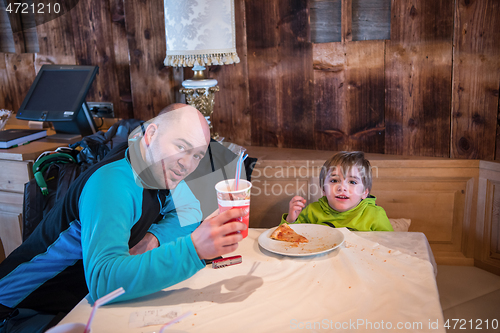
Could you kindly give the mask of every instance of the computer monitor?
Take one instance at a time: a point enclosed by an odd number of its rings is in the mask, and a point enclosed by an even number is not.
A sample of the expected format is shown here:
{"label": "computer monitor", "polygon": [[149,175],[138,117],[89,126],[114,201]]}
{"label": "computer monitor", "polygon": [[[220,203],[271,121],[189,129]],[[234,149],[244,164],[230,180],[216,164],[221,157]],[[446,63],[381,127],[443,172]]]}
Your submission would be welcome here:
{"label": "computer monitor", "polygon": [[85,100],[88,91],[98,71],[98,66],[56,65],[43,65],[41,68],[16,115],[16,118],[25,120],[38,121],[51,121],[58,137],[62,138],[77,134],[84,136],[92,134],[96,132],[96,126]]}

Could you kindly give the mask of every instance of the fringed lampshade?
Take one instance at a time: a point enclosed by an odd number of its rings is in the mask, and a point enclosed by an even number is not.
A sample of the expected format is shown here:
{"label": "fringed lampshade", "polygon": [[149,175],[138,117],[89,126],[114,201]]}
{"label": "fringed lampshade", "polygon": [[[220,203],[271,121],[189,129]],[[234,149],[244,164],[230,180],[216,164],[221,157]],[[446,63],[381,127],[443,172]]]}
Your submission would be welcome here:
{"label": "fringed lampshade", "polygon": [[165,60],[165,66],[184,67],[222,65],[238,63],[239,59],[236,51],[234,5],[233,0],[165,0],[165,22],[167,42],[167,56]]}
{"label": "fringed lampshade", "polygon": [[234,0],[164,0],[166,37],[167,44],[166,57],[164,62],[165,66],[182,67],[193,67],[194,75],[193,79],[182,82],[183,87],[180,91],[186,94],[187,102],[202,112],[210,123],[210,117],[213,111],[213,105],[214,93],[218,91],[217,81],[213,79],[208,79],[204,77],[205,66],[224,65],[239,63],[240,60],[236,52],[234,5]]}

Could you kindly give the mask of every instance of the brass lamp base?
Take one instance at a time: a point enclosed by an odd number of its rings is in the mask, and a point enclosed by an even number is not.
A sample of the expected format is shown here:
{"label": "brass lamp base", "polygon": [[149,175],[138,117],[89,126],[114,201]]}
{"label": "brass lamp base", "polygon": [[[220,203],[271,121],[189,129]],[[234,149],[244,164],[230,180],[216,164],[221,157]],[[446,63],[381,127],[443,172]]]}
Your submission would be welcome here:
{"label": "brass lamp base", "polygon": [[213,112],[214,105],[214,101],[215,93],[219,91],[219,86],[214,86],[207,89],[205,88],[198,88],[194,89],[190,88],[182,88],[178,91],[186,95],[186,100],[188,104],[194,107],[202,113],[209,123],[210,132],[213,139],[218,139],[218,133],[214,133],[212,124],[210,118]]}
{"label": "brass lamp base", "polygon": [[203,70],[206,68],[200,66],[193,67],[194,75],[191,80],[182,81],[183,88],[179,89],[180,92],[186,95],[186,102],[200,111],[207,120],[209,124],[210,132],[212,138],[217,139],[218,137],[218,133],[214,133],[212,123],[210,119],[214,108],[214,101],[215,93],[219,91],[219,86],[216,85],[218,81],[211,79],[205,79]]}

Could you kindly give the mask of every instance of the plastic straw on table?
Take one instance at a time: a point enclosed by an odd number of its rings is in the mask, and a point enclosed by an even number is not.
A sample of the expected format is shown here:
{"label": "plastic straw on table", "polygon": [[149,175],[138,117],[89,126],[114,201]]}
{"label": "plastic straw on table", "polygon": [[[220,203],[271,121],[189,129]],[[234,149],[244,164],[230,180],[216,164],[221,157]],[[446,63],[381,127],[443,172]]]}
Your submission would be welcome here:
{"label": "plastic straw on table", "polygon": [[241,152],[237,162],[237,164],[235,178],[234,190],[238,190],[240,175],[241,177],[241,167],[243,163],[243,161],[248,157],[248,153],[244,156],[243,157],[243,152]]}
{"label": "plastic straw on table", "polygon": [[116,290],[96,300],[93,306],[92,311],[84,331],[84,333],[89,333],[90,331],[91,324],[93,320],[97,308],[105,304],[126,292],[125,291],[122,287],[121,287]]}
{"label": "plastic straw on table", "polygon": [[164,333],[165,329],[173,324],[178,322],[187,317],[193,314],[193,312],[192,311],[188,311],[182,315],[176,318],[175,318],[169,322],[162,326],[159,332],[160,333]]}

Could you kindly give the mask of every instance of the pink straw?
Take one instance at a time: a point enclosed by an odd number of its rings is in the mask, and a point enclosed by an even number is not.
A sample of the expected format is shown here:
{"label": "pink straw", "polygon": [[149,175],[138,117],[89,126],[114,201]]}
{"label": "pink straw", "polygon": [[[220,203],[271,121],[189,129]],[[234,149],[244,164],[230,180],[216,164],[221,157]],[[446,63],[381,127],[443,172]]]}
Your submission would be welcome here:
{"label": "pink straw", "polygon": [[164,333],[164,330],[168,327],[175,323],[176,323],[189,316],[193,314],[193,312],[192,311],[188,311],[182,315],[176,318],[175,318],[169,322],[162,326],[159,332],[160,333]]}
{"label": "pink straw", "polygon": [[125,290],[121,287],[116,290],[96,300],[93,306],[92,311],[84,331],[84,333],[89,333],[90,331],[91,324],[93,320],[96,311],[98,307],[107,303],[117,297],[125,293]]}

